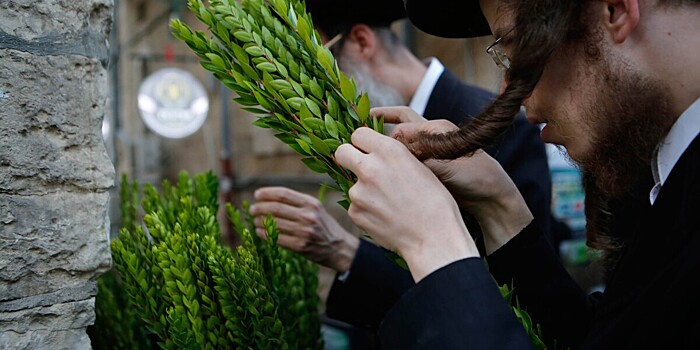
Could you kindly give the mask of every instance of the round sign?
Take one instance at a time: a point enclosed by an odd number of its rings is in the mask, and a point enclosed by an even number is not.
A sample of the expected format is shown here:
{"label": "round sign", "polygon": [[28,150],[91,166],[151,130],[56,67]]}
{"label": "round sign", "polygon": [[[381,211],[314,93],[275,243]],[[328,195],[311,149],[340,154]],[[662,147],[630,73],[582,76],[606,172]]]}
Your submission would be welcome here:
{"label": "round sign", "polygon": [[157,71],[147,77],[142,83],[139,89],[138,100],[138,107],[141,118],[149,129],[161,136],[171,138],[181,138],[191,135],[201,127],[206,119],[209,108],[209,101],[205,90],[201,83],[189,72],[178,68],[165,68]]}

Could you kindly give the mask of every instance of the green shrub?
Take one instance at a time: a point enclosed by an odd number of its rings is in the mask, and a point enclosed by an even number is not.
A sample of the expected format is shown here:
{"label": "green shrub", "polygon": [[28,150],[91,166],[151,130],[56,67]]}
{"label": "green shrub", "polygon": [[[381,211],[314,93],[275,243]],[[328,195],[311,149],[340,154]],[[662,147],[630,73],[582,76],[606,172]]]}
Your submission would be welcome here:
{"label": "green shrub", "polygon": [[[210,173],[198,175],[193,178],[182,172],[175,187],[164,180],[160,194],[152,185],[145,185],[140,199],[137,184],[124,180],[122,186],[122,214],[125,222],[118,239],[113,240],[111,245],[115,266],[123,283],[121,287],[128,297],[127,301],[160,347],[168,349],[209,349],[228,348],[277,349],[322,349],[318,311],[320,302],[316,293],[318,267],[301,257],[278,247],[276,243],[278,232],[272,219],[265,220],[269,240],[261,240],[255,235],[251,216],[226,205],[227,212],[243,244],[233,250],[220,244],[220,227],[217,221],[217,179]],[[131,348],[141,347],[141,338],[133,336],[123,341],[133,341]],[[138,219],[141,208],[146,214],[141,225]]]}

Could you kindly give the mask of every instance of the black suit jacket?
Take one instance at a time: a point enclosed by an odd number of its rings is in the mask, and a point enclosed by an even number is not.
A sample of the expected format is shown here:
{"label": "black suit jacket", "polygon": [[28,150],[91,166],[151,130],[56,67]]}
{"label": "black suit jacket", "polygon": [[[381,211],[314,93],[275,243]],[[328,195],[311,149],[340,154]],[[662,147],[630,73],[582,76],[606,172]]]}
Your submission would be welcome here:
{"label": "black suit jacket", "polygon": [[[414,285],[411,275],[386,258],[386,252],[379,248],[363,240],[351,267],[350,277],[344,282],[335,280],[327,300],[327,313],[329,317],[373,330],[376,330],[383,317],[405,291]],[[495,145],[485,150],[500,163],[520,190],[535,218],[533,225],[539,234],[547,234],[549,227],[551,183],[544,146],[539,136],[539,128],[529,124],[521,113],[515,123]],[[446,69],[439,79],[428,101],[424,115],[428,119],[448,119],[458,125],[467,121],[475,116],[491,102],[495,95],[482,89],[462,83]],[[470,233],[476,236],[480,235],[480,230],[475,220],[468,213],[462,213]]]}
{"label": "black suit jacket", "polygon": [[[519,301],[543,327],[548,339],[558,339],[560,344],[589,349],[638,349],[643,348],[664,349],[697,348],[700,344],[700,299],[697,292],[700,286],[700,153],[700,136],[698,136],[677,162],[652,207],[635,201],[642,198],[629,198],[636,213],[625,212],[622,220],[616,219],[620,236],[624,246],[608,281],[606,291],[587,301],[559,264],[548,244],[530,226],[488,258],[490,271],[499,283],[514,283]],[[529,348],[530,343],[512,314],[508,312],[480,259],[465,259],[449,265],[431,274],[404,294],[384,319],[379,331],[383,347],[390,349],[445,349],[484,348],[492,349]]]}

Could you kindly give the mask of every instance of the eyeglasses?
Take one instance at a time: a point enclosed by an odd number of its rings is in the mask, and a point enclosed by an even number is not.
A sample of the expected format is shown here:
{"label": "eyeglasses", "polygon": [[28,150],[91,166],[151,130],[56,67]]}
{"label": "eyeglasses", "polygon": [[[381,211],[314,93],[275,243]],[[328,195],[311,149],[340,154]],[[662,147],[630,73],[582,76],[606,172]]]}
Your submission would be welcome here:
{"label": "eyeglasses", "polygon": [[505,54],[504,50],[501,44],[500,45],[501,40],[512,32],[514,28],[511,28],[507,33],[500,37],[496,39],[496,41],[487,47],[486,52],[493,60],[498,67],[504,70],[508,70],[510,67],[510,61],[509,57]]}

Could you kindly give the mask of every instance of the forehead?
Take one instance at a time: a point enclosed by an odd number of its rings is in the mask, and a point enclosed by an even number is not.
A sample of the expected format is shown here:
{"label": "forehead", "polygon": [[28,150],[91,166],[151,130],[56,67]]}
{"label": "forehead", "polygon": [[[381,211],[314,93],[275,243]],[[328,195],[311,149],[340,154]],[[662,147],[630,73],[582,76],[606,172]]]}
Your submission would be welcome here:
{"label": "forehead", "polygon": [[480,5],[483,13],[488,22],[494,37],[498,38],[503,36],[513,25],[513,12],[510,6],[506,2],[499,0],[480,0]]}

